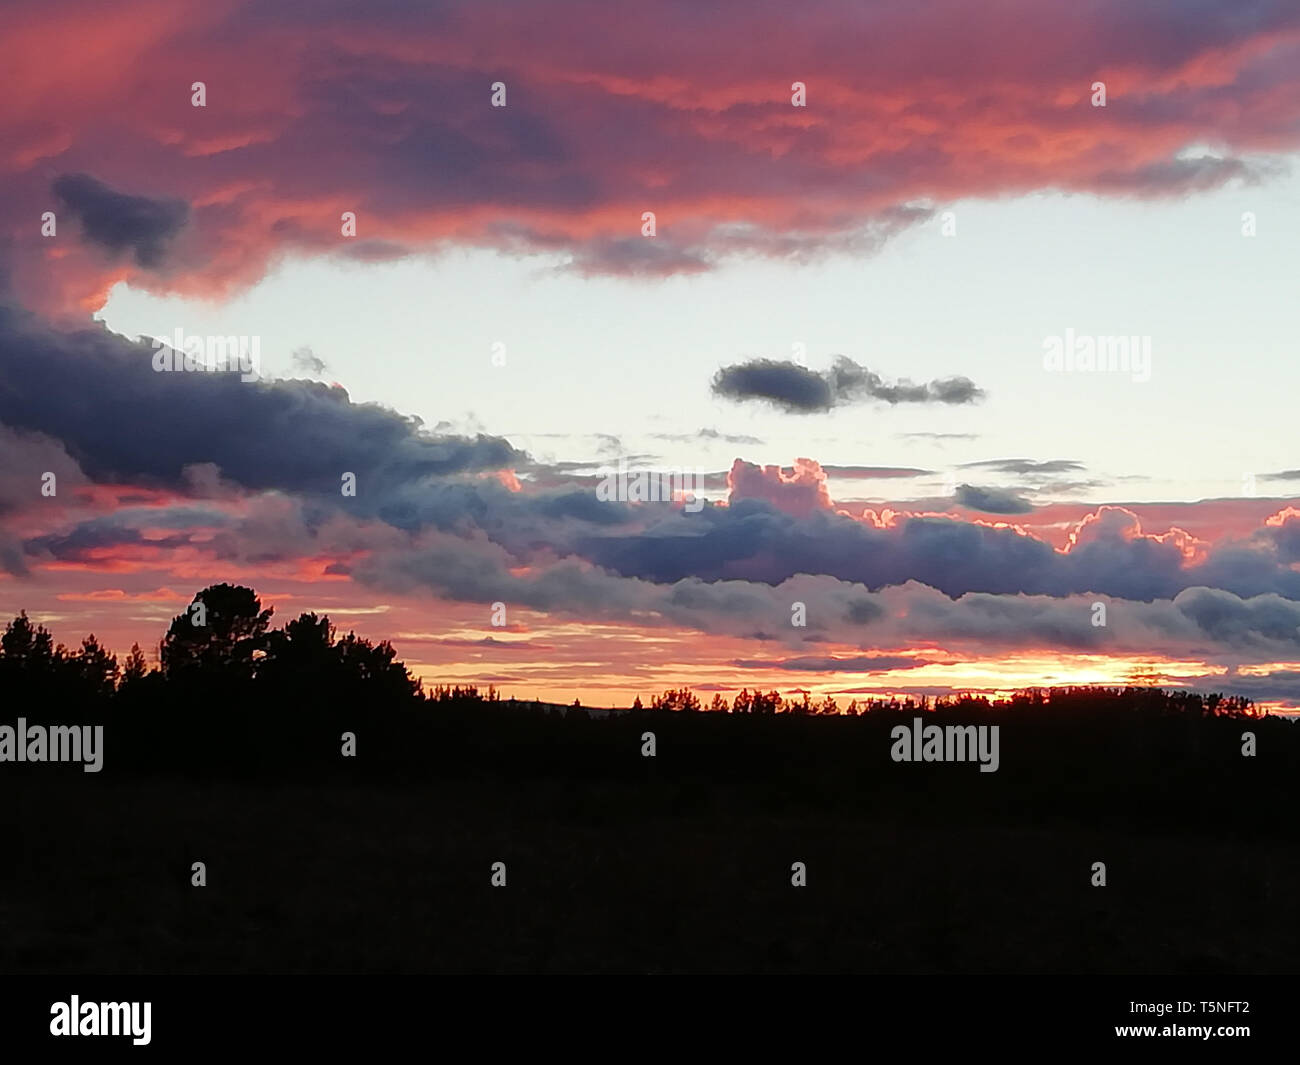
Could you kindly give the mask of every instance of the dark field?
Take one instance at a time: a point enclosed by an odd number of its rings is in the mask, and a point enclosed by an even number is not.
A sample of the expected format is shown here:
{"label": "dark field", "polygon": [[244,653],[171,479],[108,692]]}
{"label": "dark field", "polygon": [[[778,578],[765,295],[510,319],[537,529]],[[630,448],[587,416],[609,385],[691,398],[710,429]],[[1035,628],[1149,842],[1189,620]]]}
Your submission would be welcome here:
{"label": "dark field", "polygon": [[[0,766],[0,970],[7,972],[653,972],[1274,973],[1300,970],[1300,852],[1293,827],[1300,734],[1288,721],[1159,715],[1002,712],[926,714],[927,721],[1001,723],[1001,770],[982,775],[975,764],[906,765],[890,761],[889,729],[914,715],[883,713],[853,719],[649,713],[613,721],[544,718],[491,708],[422,706],[358,726],[345,711],[285,715],[259,730],[251,708],[202,725],[143,711],[106,729],[105,770],[89,775],[72,766]],[[357,731],[358,758],[339,758],[339,733]],[[1240,757],[1240,734],[1249,728],[1260,738],[1257,758]],[[658,757],[641,758],[641,733],[656,732]],[[1092,862],[1106,862],[1108,887],[1090,887]],[[207,887],[190,886],[192,861],[207,863]],[[792,862],[807,863],[807,888],[791,886]],[[507,887],[489,885],[494,861],[507,863]]]}

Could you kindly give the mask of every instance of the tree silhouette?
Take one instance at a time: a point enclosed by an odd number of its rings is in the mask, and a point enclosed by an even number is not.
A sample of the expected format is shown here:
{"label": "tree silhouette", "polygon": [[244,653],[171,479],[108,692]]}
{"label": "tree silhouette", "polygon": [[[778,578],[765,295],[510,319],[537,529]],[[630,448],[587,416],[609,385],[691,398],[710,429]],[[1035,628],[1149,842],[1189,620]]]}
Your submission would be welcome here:
{"label": "tree silhouette", "polygon": [[88,694],[95,697],[107,697],[115,691],[119,670],[116,657],[103,648],[92,633],[83,640],[81,650],[68,659],[72,671]]}
{"label": "tree silhouette", "polygon": [[667,689],[662,696],[655,697],[652,701],[652,709],[682,712],[697,712],[702,708],[699,700],[690,689],[684,687],[679,689]]}
{"label": "tree silhouette", "polygon": [[132,685],[137,683],[144,679],[148,672],[147,662],[137,641],[132,646],[129,654],[122,669],[121,682],[123,686]]}
{"label": "tree silhouette", "polygon": [[71,673],[63,649],[55,646],[50,633],[42,626],[33,625],[24,611],[9,623],[0,639],[0,681],[3,685],[2,697],[12,705],[23,706],[39,713],[56,711],[60,703],[82,694]]}
{"label": "tree silhouette", "polygon": [[268,633],[265,642],[265,654],[257,666],[258,677],[272,684],[310,690],[327,689],[341,679],[341,653],[336,646],[334,628],[328,617],[310,613],[303,613],[280,629]]}
{"label": "tree silhouette", "polygon": [[34,626],[23,611],[7,624],[4,634],[0,638],[0,655],[7,670],[29,673],[49,672],[53,670],[56,656],[51,634],[42,626]]}
{"label": "tree silhouette", "polygon": [[334,645],[344,680],[351,687],[364,686],[370,692],[397,700],[407,699],[422,696],[422,683],[411,675],[405,664],[396,658],[396,650],[388,640],[375,644],[350,632]]}
{"label": "tree silhouette", "polygon": [[210,586],[197,593],[187,611],[173,619],[162,643],[160,656],[162,671],[170,679],[244,681],[253,678],[256,658],[264,650],[266,632],[273,609],[262,610],[260,600],[252,588],[220,584]]}

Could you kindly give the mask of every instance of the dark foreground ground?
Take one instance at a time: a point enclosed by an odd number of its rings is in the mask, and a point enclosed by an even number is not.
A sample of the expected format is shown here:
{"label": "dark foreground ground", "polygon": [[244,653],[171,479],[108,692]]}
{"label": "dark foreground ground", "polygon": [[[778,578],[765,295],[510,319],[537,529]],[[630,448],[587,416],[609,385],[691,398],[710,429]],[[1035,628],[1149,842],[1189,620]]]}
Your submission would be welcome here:
{"label": "dark foreground ground", "polygon": [[[408,729],[359,729],[359,758],[338,759],[336,721],[293,741],[302,757],[231,771],[220,752],[248,746],[238,722],[187,770],[181,745],[149,768],[120,757],[130,730],[109,731],[104,772],[89,775],[65,766],[0,768],[0,972],[872,972],[1278,973],[1300,970],[1300,852],[1295,831],[1297,729],[1285,722],[1184,721],[1040,722],[1004,718],[1000,772],[980,775],[975,765],[905,765],[889,761],[889,720],[743,719],[661,714],[613,722],[529,722],[500,731],[452,714],[412,743]],[[1260,733],[1260,757],[1241,759],[1239,736],[1247,727]],[[655,730],[659,756],[641,758],[640,735]],[[207,887],[190,886],[193,861],[207,863]],[[1094,861],[1106,862],[1108,887],[1090,886]],[[491,864],[506,862],[507,887],[491,887]],[[790,885],[795,861],[807,865],[807,888]]]}

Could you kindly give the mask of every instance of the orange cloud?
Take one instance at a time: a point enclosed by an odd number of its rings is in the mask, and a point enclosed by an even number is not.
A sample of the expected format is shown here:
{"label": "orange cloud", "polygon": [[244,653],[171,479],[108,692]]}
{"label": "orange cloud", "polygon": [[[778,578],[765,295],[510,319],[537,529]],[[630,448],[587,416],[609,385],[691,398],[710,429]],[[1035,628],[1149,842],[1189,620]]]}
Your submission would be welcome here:
{"label": "orange cloud", "polygon": [[[695,271],[731,254],[803,255],[834,248],[862,250],[927,214],[909,206],[1056,188],[1123,196],[1179,195],[1249,174],[1248,156],[1295,151],[1300,107],[1290,77],[1300,39],[1300,11],[1282,4],[1240,20],[1233,0],[1150,12],[1135,22],[1125,0],[1078,8],[1020,0],[977,11],[959,0],[909,7],[827,2],[791,18],[783,5],[756,3],[720,10],[705,24],[683,6],[651,4],[615,12],[564,0],[512,6],[509,18],[470,0],[424,9],[339,4],[252,9],[233,0],[123,0],[108,10],[88,0],[21,0],[8,6],[0,56],[7,83],[0,104],[0,162],[9,192],[1,212],[13,239],[13,280],[27,304],[55,311],[98,306],[115,281],[194,295],[225,294],[254,281],[282,254],[393,257],[453,242],[561,255],[583,273]],[[73,217],[61,214],[57,261],[31,221],[53,208],[52,178],[82,170],[126,194],[184,199],[192,213],[164,266],[150,270],[79,243]],[[654,243],[640,237],[641,211],[655,210],[660,230]],[[350,210],[359,218],[356,240],[341,237],[339,215]],[[205,80],[208,106],[191,107],[190,85]],[[490,85],[507,83],[507,107],[490,106]],[[1107,83],[1107,107],[1089,104],[1095,80]],[[794,80],[807,86],[807,108],[790,105]],[[1213,143],[1217,154],[1189,158],[1186,148]],[[94,34],[68,34],[77,23],[94,24]]]}
{"label": "orange cloud", "polygon": [[832,508],[832,501],[826,484],[827,476],[818,462],[805,458],[797,458],[791,473],[787,474],[779,466],[771,465],[760,467],[737,458],[727,476],[728,502],[733,503],[741,499],[764,499],[780,509],[797,516],[806,516],[816,510],[828,510]]}

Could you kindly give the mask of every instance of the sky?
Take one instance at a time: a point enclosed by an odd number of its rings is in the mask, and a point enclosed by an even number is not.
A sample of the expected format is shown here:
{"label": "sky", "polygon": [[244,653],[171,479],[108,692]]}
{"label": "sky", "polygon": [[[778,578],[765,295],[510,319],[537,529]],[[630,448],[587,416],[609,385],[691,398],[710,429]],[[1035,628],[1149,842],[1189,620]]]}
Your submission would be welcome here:
{"label": "sky", "polygon": [[[1291,435],[1300,280],[1300,11],[1287,2],[1010,2],[982,11],[962,2],[781,4],[361,3],[19,1],[7,7],[0,149],[0,614],[25,609],[69,645],[91,630],[120,653],[136,640],[149,651],[199,587],[224,580],[252,585],[283,622],[311,609],[396,649],[426,683],[490,683],[518,697],[619,706],[679,683],[728,695],[744,685],[849,698],[1074,683],[1153,682],[1243,694],[1276,709],[1300,708],[1300,471]],[[157,341],[245,337],[258,372],[159,370]],[[657,501],[609,497],[601,479],[621,466],[688,477],[696,493]]]}

